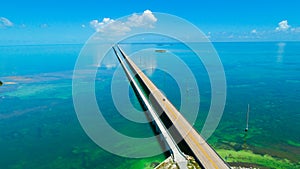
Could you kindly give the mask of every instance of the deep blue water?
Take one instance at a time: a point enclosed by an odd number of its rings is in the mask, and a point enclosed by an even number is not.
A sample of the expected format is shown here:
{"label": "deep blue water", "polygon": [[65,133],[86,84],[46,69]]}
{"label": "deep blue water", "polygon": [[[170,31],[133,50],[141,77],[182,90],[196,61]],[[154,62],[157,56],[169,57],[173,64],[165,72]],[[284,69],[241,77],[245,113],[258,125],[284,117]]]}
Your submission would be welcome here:
{"label": "deep blue water", "polygon": [[[41,46],[0,46],[0,80],[5,83],[0,88],[0,168],[116,168],[126,164],[130,166],[139,160],[123,158],[113,155],[98,147],[86,136],[77,119],[72,100],[72,72],[82,45],[45,45]],[[258,154],[267,154],[279,158],[296,162],[300,161],[300,77],[300,42],[266,42],[256,43],[213,43],[224,66],[227,82],[227,98],[225,110],[221,121],[215,133],[209,140],[213,147],[220,149],[227,148],[238,150],[244,149],[243,144],[248,144],[246,149]],[[110,83],[116,67],[108,68],[101,67],[98,71],[96,93],[99,105],[109,123],[117,130],[124,134],[134,137],[148,137],[153,135],[152,131],[148,124],[137,124],[127,120],[117,113],[110,95]],[[189,57],[193,54],[180,44],[164,45],[164,48],[178,56],[189,65],[196,78],[201,96],[199,115],[195,123],[195,129],[201,130],[210,106],[210,86],[208,76],[202,64],[193,57]],[[176,107],[180,107],[180,92],[173,77],[159,70],[149,69],[146,73],[168,97]],[[146,57],[141,59],[137,57],[135,61],[139,66],[159,65],[160,60],[157,56],[155,63]],[[245,117],[248,103],[250,105],[249,132],[246,140],[244,139]],[[134,44],[129,48],[133,51],[150,47],[157,48],[162,48],[162,46],[154,44]],[[141,109],[131,89],[129,93],[133,105],[138,109]],[[158,156],[153,158],[161,160],[162,156]]]}

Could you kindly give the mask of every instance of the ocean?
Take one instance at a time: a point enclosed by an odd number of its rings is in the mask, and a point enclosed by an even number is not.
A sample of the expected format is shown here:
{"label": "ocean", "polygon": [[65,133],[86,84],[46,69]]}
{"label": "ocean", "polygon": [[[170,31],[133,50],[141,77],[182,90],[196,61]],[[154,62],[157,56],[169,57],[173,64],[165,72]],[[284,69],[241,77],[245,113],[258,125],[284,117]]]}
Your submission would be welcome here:
{"label": "ocean", "polygon": [[[20,46],[0,46],[0,80],[4,83],[0,88],[0,169],[46,169],[61,168],[66,169],[99,168],[150,168],[166,159],[163,153],[151,157],[134,159],[117,156],[98,146],[86,135],[79,122],[73,105],[72,94],[72,78],[74,66],[83,44],[76,45],[42,45]],[[234,166],[253,166],[261,168],[300,168],[300,42],[219,42],[213,44],[223,64],[227,87],[227,98],[222,118],[212,136],[208,138],[208,143],[230,164]],[[211,104],[211,89],[209,77],[203,64],[192,55],[191,51],[186,49],[182,44],[127,44],[123,46],[125,51],[132,52],[147,48],[155,54],[154,58],[133,56],[134,61],[142,68],[148,68],[145,72],[156,85],[160,88],[176,107],[180,108],[182,99],[179,87],[171,73],[164,72],[160,67],[168,62],[163,59],[164,52],[155,52],[154,49],[164,48],[168,53],[172,53],[185,62],[193,73],[199,88],[200,98],[199,112],[194,124],[195,129],[201,132]],[[111,83],[117,80],[113,78],[118,67],[117,61],[112,59],[111,63],[99,67],[96,78],[96,96],[100,109],[108,123],[116,130],[125,135],[136,138],[150,137],[154,135],[149,123],[136,123],[125,118],[118,111],[112,98]],[[190,102],[194,101],[193,89],[189,89],[191,79],[183,79],[187,91],[182,91]],[[132,106],[141,111],[141,107],[131,88],[128,93]],[[247,108],[250,104],[249,123],[249,130],[245,133]],[[137,147],[135,151],[148,151],[146,147]],[[128,83],[125,76],[116,81]],[[159,143],[153,143],[157,148]]]}

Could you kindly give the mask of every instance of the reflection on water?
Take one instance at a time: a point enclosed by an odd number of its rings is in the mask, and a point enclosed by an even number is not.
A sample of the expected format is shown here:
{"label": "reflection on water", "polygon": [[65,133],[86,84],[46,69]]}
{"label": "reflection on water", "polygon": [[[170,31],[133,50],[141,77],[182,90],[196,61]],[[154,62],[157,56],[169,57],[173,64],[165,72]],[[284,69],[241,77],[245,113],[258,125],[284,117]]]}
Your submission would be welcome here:
{"label": "reflection on water", "polygon": [[285,50],[286,43],[278,43],[278,50],[277,61],[278,63],[282,63],[283,59],[282,61]]}

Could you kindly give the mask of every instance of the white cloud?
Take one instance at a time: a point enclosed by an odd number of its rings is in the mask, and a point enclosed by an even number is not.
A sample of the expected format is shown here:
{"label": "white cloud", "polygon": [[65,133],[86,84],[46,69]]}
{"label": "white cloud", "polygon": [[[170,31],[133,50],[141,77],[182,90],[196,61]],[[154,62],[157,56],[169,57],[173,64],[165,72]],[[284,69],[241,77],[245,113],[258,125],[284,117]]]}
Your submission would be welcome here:
{"label": "white cloud", "polygon": [[257,34],[257,30],[255,29],[250,32],[253,34]]}
{"label": "white cloud", "polygon": [[0,28],[3,27],[12,27],[14,24],[8,19],[4,17],[0,17]]}
{"label": "white cloud", "polygon": [[133,15],[127,19],[129,20],[125,23],[129,26],[132,27],[147,27],[151,28],[155,27],[153,25],[156,21],[157,23],[157,19],[150,10],[145,10],[142,15],[135,14],[131,14]]}
{"label": "white cloud", "polygon": [[103,32],[104,29],[106,25],[116,22],[112,19],[108,18],[105,18],[101,21],[103,22],[99,22],[98,20],[92,20],[90,23],[91,26],[98,32]]}
{"label": "white cloud", "polygon": [[114,20],[109,18],[105,18],[100,22],[97,20],[93,20],[90,22],[90,26],[96,30],[98,32],[108,33],[116,35],[121,35],[126,33],[132,30],[132,28],[140,27],[147,28],[152,28],[154,27],[154,23],[157,22],[157,19],[150,10],[147,10],[142,13],[144,14],[139,15],[135,13],[130,16],[125,22],[117,21]]}
{"label": "white cloud", "polygon": [[130,31],[132,29],[123,23],[119,21],[116,21],[112,19],[108,18],[104,18],[101,23],[97,20],[94,20],[90,22],[91,27],[95,29],[98,32],[109,33],[117,35],[121,35],[125,33]]}
{"label": "white cloud", "polygon": [[288,25],[288,21],[286,20],[284,20],[279,23],[278,24],[278,28],[277,26],[276,31],[286,31],[292,26]]}
{"label": "white cloud", "polygon": [[296,27],[298,28],[292,28],[291,31],[296,33],[300,33],[300,27]]}

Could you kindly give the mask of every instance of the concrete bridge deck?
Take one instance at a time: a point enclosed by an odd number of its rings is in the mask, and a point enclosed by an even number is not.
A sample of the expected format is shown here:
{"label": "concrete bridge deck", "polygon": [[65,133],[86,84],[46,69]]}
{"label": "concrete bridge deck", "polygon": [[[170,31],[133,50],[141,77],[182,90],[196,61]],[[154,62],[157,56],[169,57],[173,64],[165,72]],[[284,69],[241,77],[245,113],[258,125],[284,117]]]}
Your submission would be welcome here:
{"label": "concrete bridge deck", "polygon": [[[162,93],[155,85],[136,65],[125,53],[118,45],[117,48],[119,52],[120,52],[127,64],[131,71],[145,89],[148,94],[149,99],[145,98],[148,102],[149,106],[152,108],[154,113],[156,113],[155,118],[160,118],[163,116],[172,123],[173,127],[169,128],[166,132],[168,132],[168,135],[172,137],[172,141],[181,144],[181,148],[185,154],[192,156],[203,168],[212,169],[225,169],[230,168],[229,166],[214,150],[201,136],[189,123],[173,105]],[[164,130],[169,127],[167,127],[163,124]],[[116,49],[114,47],[114,51],[117,53]],[[127,69],[125,65],[123,66]],[[170,148],[175,148],[171,146]]]}

